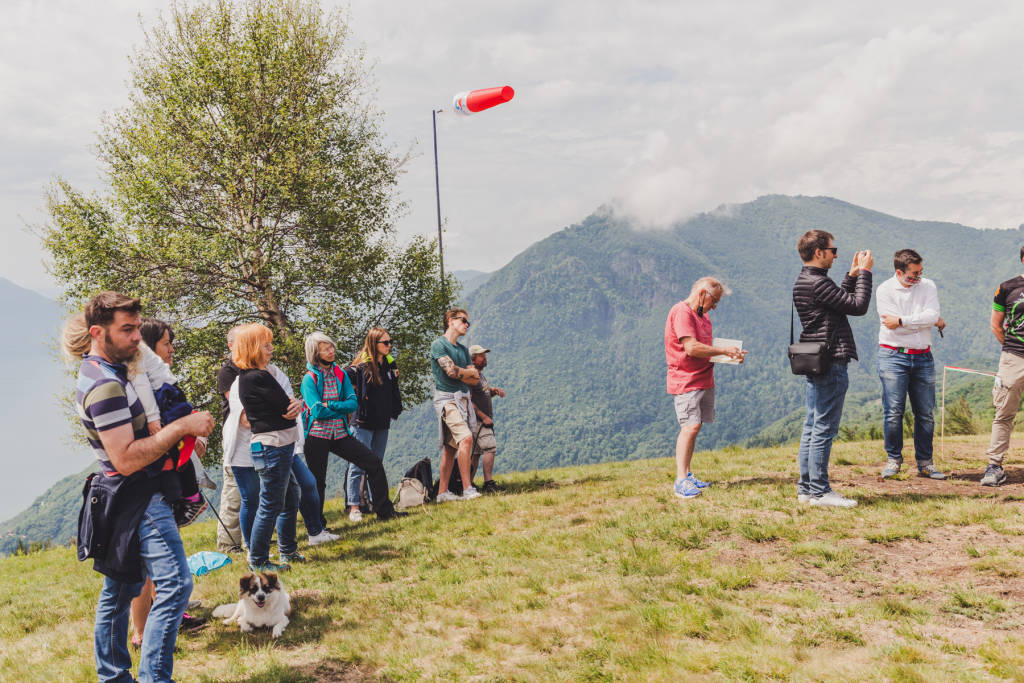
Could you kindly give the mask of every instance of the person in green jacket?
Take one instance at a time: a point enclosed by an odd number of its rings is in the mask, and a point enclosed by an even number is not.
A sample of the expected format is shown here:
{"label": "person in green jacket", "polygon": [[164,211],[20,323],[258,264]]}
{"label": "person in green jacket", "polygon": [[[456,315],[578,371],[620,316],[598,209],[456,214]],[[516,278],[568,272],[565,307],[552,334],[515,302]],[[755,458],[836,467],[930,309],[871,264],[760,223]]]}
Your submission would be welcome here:
{"label": "person in green jacket", "polygon": [[387,519],[402,514],[395,511],[388,495],[388,484],[382,460],[351,435],[348,417],[358,409],[357,397],[346,374],[335,362],[336,345],[328,336],[320,332],[314,332],[305,339],[305,353],[308,370],[302,380],[300,390],[306,409],[303,416],[306,437],[305,450],[306,461],[316,480],[320,499],[322,521],[326,529],[326,520],[323,516],[323,505],[325,500],[328,454],[333,453],[364,471],[369,485],[371,502],[379,520]]}

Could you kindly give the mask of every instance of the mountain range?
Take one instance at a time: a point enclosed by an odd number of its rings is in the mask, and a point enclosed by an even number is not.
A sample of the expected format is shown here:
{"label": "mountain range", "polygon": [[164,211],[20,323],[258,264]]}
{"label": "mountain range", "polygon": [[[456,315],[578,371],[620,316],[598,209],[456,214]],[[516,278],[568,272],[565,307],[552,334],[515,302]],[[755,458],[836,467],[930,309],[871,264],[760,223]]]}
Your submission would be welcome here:
{"label": "mountain range", "polygon": [[[789,332],[791,287],[801,266],[795,243],[804,231],[817,227],[832,232],[840,252],[832,276],[839,281],[855,250],[873,249],[875,286],[892,275],[892,253],[911,246],[924,256],[925,276],[936,281],[947,326],[944,338],[934,337],[936,362],[994,369],[999,347],[987,329],[992,293],[999,282],[1020,273],[1019,249],[1024,239],[1023,230],[981,230],[953,223],[905,220],[828,197],[765,196],[749,203],[722,206],[661,230],[642,230],[606,208],[537,242],[493,274],[464,273],[461,300],[473,322],[465,343],[479,343],[492,350],[485,376],[508,395],[495,401],[499,472],[671,455],[677,431],[670,400],[665,391],[664,328],[668,308],[686,296],[695,279],[709,274],[720,278],[733,290],[711,315],[716,336],[741,339],[750,355],[742,366],[717,366],[716,421],[702,429],[697,449],[744,443],[784,442],[793,438],[803,397],[801,379],[790,375],[785,353]],[[392,428],[385,460],[392,483],[415,461],[427,455],[436,462],[436,428],[430,403],[409,407]],[[861,360],[851,365],[850,409],[861,419],[880,418],[879,391],[874,359],[878,320],[873,307],[868,315],[852,320]],[[31,536],[24,514],[0,526],[0,537],[11,532]],[[340,492],[344,462],[333,461],[329,472],[328,494]],[[78,499],[59,503],[54,494],[43,494],[51,516],[61,506],[77,511]]]}

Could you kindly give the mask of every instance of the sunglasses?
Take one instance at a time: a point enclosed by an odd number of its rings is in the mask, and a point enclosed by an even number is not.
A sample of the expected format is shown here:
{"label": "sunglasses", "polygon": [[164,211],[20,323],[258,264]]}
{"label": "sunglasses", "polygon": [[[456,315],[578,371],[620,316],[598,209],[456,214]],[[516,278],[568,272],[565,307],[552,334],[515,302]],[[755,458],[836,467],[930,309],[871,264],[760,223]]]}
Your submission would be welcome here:
{"label": "sunglasses", "polygon": [[387,345],[386,346],[390,347],[392,344],[392,340],[388,339],[390,340],[380,340],[376,343]]}
{"label": "sunglasses", "polygon": [[836,247],[827,247],[822,250],[824,251],[831,251],[834,257],[835,256],[836,256],[838,252],[838,248]]}
{"label": "sunglasses", "polygon": [[453,319],[457,320],[461,320],[468,328],[470,325],[470,321],[466,318],[462,316],[459,316]]}

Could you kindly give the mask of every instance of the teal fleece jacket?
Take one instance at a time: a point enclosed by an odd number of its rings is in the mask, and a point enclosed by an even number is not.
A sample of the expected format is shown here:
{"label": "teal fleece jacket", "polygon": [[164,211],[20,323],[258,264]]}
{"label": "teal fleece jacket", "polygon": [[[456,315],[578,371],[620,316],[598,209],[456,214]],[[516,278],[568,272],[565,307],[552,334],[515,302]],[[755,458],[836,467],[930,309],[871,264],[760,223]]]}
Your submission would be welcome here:
{"label": "teal fleece jacket", "polygon": [[303,400],[309,409],[309,418],[304,426],[307,437],[312,424],[318,420],[346,418],[358,409],[358,398],[346,373],[336,365],[332,365],[331,370],[338,379],[340,400],[329,401],[324,405],[323,396],[324,376],[322,370],[318,367],[307,363],[307,372],[301,381],[300,390]]}

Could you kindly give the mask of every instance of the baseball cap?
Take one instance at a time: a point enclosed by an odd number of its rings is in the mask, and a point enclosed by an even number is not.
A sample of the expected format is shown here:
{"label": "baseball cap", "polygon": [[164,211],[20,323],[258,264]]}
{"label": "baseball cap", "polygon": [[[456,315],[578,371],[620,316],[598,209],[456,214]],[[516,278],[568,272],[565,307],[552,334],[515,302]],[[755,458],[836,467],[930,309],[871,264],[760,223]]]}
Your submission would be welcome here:
{"label": "baseball cap", "polygon": [[469,352],[471,356],[473,356],[490,352],[490,349],[475,344],[469,347]]}

